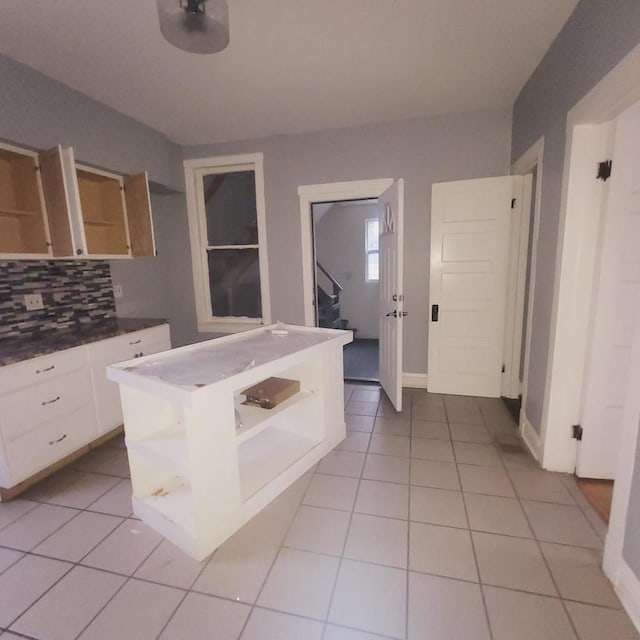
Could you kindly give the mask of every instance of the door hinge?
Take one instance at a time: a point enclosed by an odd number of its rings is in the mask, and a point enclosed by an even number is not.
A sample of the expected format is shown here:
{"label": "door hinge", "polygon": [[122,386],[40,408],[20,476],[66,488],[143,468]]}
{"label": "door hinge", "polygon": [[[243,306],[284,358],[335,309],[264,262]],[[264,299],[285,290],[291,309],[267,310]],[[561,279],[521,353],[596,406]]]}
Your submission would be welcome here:
{"label": "door hinge", "polygon": [[601,180],[605,181],[611,176],[612,170],[612,160],[606,160],[598,164],[598,168],[597,179],[601,179]]}
{"label": "door hinge", "polygon": [[572,425],[572,438],[576,439],[576,440],[580,441],[582,440],[583,432],[583,428],[579,424],[577,425]]}
{"label": "door hinge", "polygon": [[506,369],[506,365],[504,364],[503,363],[501,370],[502,373],[505,373]]}
{"label": "door hinge", "polygon": [[515,209],[517,200],[515,199],[517,198],[512,198],[511,203],[511,209]]}

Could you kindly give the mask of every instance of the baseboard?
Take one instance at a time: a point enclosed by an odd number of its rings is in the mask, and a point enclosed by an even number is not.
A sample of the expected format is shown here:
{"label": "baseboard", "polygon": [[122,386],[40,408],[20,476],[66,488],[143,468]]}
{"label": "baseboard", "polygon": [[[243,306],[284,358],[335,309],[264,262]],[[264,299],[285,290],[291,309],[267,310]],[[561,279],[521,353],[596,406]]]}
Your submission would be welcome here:
{"label": "baseboard", "polygon": [[640,632],[640,580],[626,562],[621,557],[617,583],[615,586],[615,590],[623,606],[637,630]]}
{"label": "baseboard", "polygon": [[402,386],[412,388],[420,388],[427,389],[427,374],[419,373],[415,373],[403,372],[402,377]]}
{"label": "baseboard", "polygon": [[522,438],[535,460],[539,462],[540,450],[540,440],[539,435],[535,430],[527,418],[523,410],[521,409],[519,430]]}

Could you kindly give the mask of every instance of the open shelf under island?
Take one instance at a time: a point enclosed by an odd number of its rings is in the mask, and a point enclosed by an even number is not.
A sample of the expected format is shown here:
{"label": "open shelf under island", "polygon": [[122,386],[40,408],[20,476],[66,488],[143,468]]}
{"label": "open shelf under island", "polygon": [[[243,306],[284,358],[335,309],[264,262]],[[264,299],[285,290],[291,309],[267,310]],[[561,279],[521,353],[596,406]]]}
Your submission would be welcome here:
{"label": "open shelf under island", "polygon": [[[200,343],[109,366],[107,376],[120,384],[120,389],[133,490],[133,507],[137,516],[196,559],[203,559],[345,438],[342,346],[352,341],[352,332],[277,324]],[[270,410],[243,404],[244,390],[273,376],[298,381],[300,390]]]}

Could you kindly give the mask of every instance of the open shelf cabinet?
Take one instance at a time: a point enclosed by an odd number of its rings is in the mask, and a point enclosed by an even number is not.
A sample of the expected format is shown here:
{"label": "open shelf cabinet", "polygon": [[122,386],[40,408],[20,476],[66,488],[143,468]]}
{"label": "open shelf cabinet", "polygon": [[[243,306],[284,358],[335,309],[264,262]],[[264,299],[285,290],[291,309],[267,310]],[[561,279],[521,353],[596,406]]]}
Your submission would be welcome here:
{"label": "open shelf cabinet", "polygon": [[[132,480],[134,510],[138,516],[196,559],[203,559],[345,437],[342,367],[342,347],[352,339],[351,332],[287,326],[288,335],[274,338],[271,326],[193,345],[108,367],[108,378],[119,382]],[[243,404],[243,390],[273,376],[296,380],[300,382],[300,391],[271,410]],[[253,367],[242,366],[248,354],[257,354]],[[185,381],[184,375],[193,376],[193,382]]]}

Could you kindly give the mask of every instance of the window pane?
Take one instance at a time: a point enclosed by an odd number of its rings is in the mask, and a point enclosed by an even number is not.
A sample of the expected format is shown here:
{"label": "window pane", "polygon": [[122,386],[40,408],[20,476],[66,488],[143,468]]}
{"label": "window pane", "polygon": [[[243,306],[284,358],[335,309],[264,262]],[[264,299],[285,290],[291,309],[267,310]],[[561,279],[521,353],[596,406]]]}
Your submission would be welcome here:
{"label": "window pane", "polygon": [[379,253],[377,252],[367,253],[367,280],[372,281],[379,280]]}
{"label": "window pane", "polygon": [[378,219],[367,219],[366,236],[366,251],[377,251],[379,247],[379,223]]}
{"label": "window pane", "polygon": [[239,171],[230,173],[216,174],[211,174],[204,176],[202,185],[206,214],[208,246],[258,244],[255,183],[255,176],[254,171]]}
{"label": "window pane", "polygon": [[211,296],[212,314],[216,317],[225,317],[229,316],[257,318],[262,316],[260,288],[260,279],[258,255],[258,249],[215,249],[208,251],[209,280]]}

